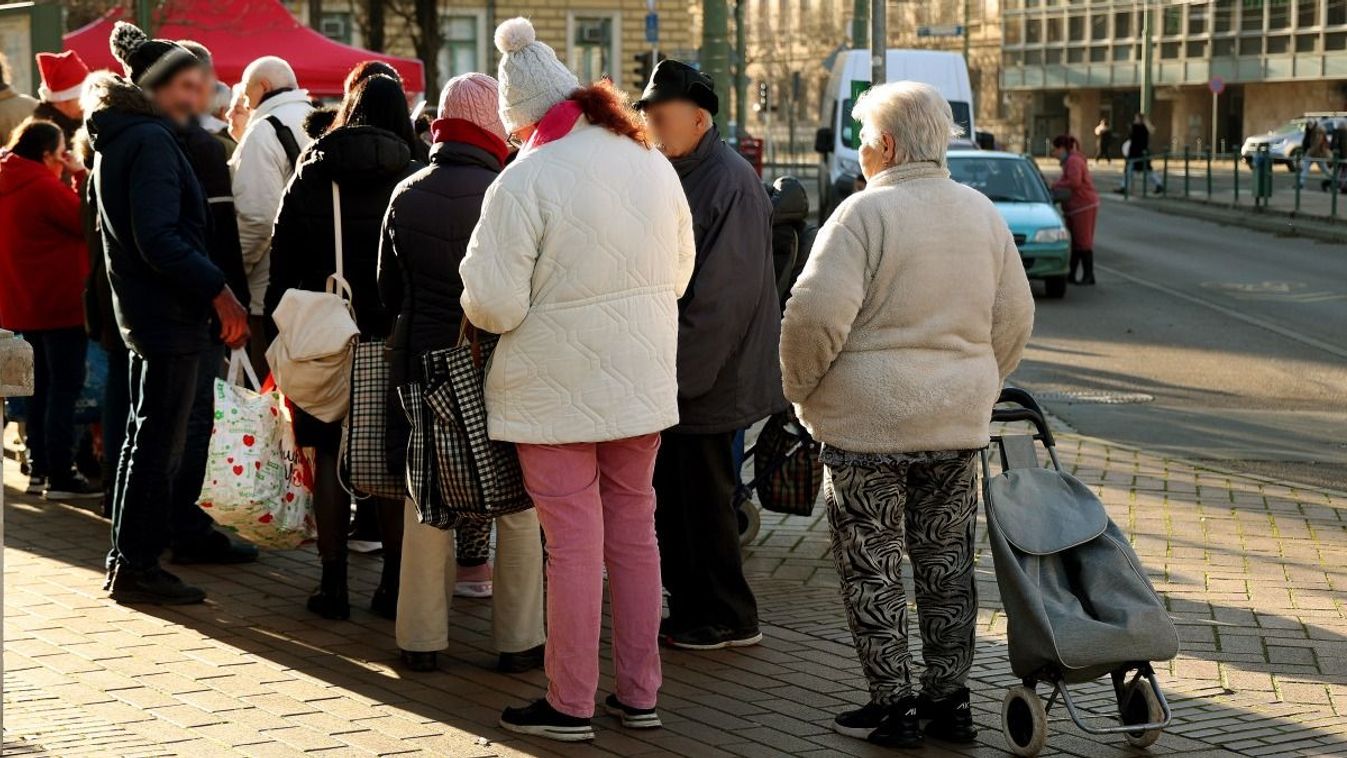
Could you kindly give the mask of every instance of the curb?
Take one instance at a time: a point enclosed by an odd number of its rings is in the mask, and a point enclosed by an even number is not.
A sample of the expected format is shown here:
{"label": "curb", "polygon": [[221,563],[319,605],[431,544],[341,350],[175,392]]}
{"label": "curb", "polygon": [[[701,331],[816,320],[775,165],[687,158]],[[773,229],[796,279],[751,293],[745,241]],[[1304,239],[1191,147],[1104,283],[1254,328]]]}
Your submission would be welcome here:
{"label": "curb", "polygon": [[1334,223],[1316,218],[1302,218],[1280,211],[1261,211],[1254,213],[1250,209],[1193,199],[1169,198],[1165,201],[1139,198],[1126,199],[1109,195],[1111,201],[1168,214],[1246,228],[1279,235],[1300,237],[1333,243],[1347,243],[1347,225]]}

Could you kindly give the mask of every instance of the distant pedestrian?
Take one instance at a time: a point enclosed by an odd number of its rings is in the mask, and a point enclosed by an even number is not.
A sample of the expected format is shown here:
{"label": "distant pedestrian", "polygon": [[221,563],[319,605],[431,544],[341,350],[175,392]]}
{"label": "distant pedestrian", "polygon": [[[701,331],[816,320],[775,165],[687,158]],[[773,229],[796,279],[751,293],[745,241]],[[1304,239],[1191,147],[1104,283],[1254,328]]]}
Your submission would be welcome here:
{"label": "distant pedestrian", "polygon": [[1096,150],[1095,159],[1096,163],[1102,160],[1111,166],[1111,153],[1113,138],[1113,134],[1107,118],[1102,118],[1094,129],[1094,133],[1096,140]]}
{"label": "distant pedestrian", "polygon": [[32,114],[37,105],[37,100],[28,95],[18,92],[9,82],[10,71],[6,58],[0,53],[0,144],[8,143],[14,129]]}
{"label": "distant pedestrian", "polygon": [[612,597],[615,688],[604,707],[632,729],[660,726],[655,709],[661,678],[658,638],[661,600],[659,547],[655,537],[653,474],[661,431],[678,422],[677,390],[678,302],[691,275],[696,252],[691,218],[678,176],[665,157],[650,147],[645,132],[611,84],[602,81],[584,88],[523,17],[501,23],[494,36],[499,51],[500,111],[508,134],[525,145],[487,192],[481,218],[460,268],[465,288],[461,303],[473,325],[502,336],[492,358],[484,390],[491,438],[516,443],[526,485],[547,538],[547,697],[522,708],[506,708],[499,721],[506,730],[566,741],[590,740],[598,683],[604,566]]}
{"label": "distant pedestrian", "polygon": [[30,452],[29,493],[55,500],[98,498],[102,491],[75,471],[75,406],[84,384],[87,340],[83,327],[82,291],[88,268],[78,194],[61,179],[63,173],[84,171],[68,150],[62,129],[51,121],[29,118],[15,129],[0,162],[0,265],[0,328],[20,332],[33,349],[35,384],[27,415],[27,445]]}
{"label": "distant pedestrian", "polygon": [[[1062,167],[1062,175],[1053,185],[1053,190],[1067,190],[1071,194],[1063,203],[1066,223],[1071,237],[1071,251],[1069,281],[1074,284],[1095,285],[1093,269],[1093,240],[1099,201],[1085,158],[1076,139],[1070,135],[1063,134],[1053,139],[1052,153],[1059,161]],[[1083,274],[1077,279],[1078,267]]]}
{"label": "distant pedestrian", "polygon": [[228,346],[240,347],[248,338],[246,311],[227,285],[224,273],[209,257],[207,199],[175,132],[196,119],[204,77],[197,57],[172,41],[151,39],[131,23],[117,22],[110,43],[127,76],[100,74],[92,79],[86,98],[91,105],[87,129],[97,158],[91,182],[97,187],[99,219],[118,324],[130,354],[131,411],[118,469],[107,587],[117,602],[179,604],[201,602],[206,594],[160,568],[160,555],[171,543],[172,493],[186,443],[202,354],[217,337]]}
{"label": "distant pedestrian", "polygon": [[[920,720],[930,719],[925,732],[945,741],[970,742],[976,737],[966,682],[973,659],[978,610],[975,587],[976,451],[988,444],[989,417],[1004,380],[1016,366],[1031,331],[1034,303],[1017,247],[998,211],[983,194],[952,181],[945,166],[947,144],[955,128],[950,107],[933,87],[915,82],[896,82],[872,88],[859,99],[853,115],[861,125],[860,165],[870,182],[866,191],[845,199],[824,226],[787,305],[782,327],[781,354],[785,392],[805,425],[824,446],[825,491],[834,555],[855,648],[871,693],[869,704],[836,717],[835,731],[888,746],[911,748],[923,743]],[[905,549],[912,562],[924,662],[920,696],[914,689],[908,639],[908,603],[901,574]]]}
{"label": "distant pedestrian", "polygon": [[[404,91],[394,79],[377,74],[358,85],[344,100],[333,128],[313,143],[285,191],[270,242],[270,273],[263,311],[270,319],[288,289],[325,291],[328,277],[336,272],[333,185],[340,187],[343,276],[350,285],[355,318],[363,339],[385,339],[390,333],[391,316],[384,308],[376,285],[381,225],[395,187],[422,166],[412,161],[413,133]],[[351,500],[341,482],[338,468],[342,434],[342,422],[322,422],[297,408],[294,426],[298,444],[315,448],[315,481],[314,504],[323,579],[307,603],[310,611],[329,619],[348,619],[347,548]],[[383,537],[383,573],[369,605],[375,613],[392,619],[396,614],[401,556],[403,501],[373,498]],[[269,337],[275,334],[274,325],[268,323]]]}
{"label": "distant pedestrian", "polygon": [[[200,43],[192,40],[180,40],[179,44],[196,56],[201,63],[206,78],[201,96],[201,113],[196,120],[201,127],[224,146],[226,162],[237,148],[237,141],[229,133],[229,125],[225,118],[230,105],[231,89],[219,81],[214,65],[214,59],[210,50]],[[233,212],[232,196],[229,202],[229,211]],[[237,229],[236,219],[232,226]]]}
{"label": "distant pedestrian", "polygon": [[1333,157],[1325,125],[1316,119],[1310,119],[1306,124],[1302,147],[1299,171],[1299,186],[1303,189],[1307,183],[1311,167],[1318,165],[1321,174],[1326,177],[1330,175],[1329,167]]}
{"label": "distant pedestrian", "polygon": [[719,104],[710,77],[677,60],[660,61],[636,107],[643,112],[657,143],[677,171],[692,212],[697,248],[695,274],[679,304],[679,424],[663,433],[655,471],[657,532],[660,541],[663,583],[669,594],[669,616],[662,626],[662,638],[673,647],[696,650],[752,645],[762,641],[756,600],[743,572],[734,494],[738,478],[733,451],[735,433],[787,407],[781,392],[778,348],[781,313],[772,254],[770,197],[750,164],[721,139],[713,120]]}
{"label": "distant pedestrian", "polygon": [[1159,176],[1153,172],[1150,157],[1150,141],[1152,130],[1145,113],[1137,113],[1130,128],[1126,154],[1126,164],[1124,174],[1124,191],[1130,190],[1130,184],[1133,174],[1139,173],[1143,175],[1143,181],[1150,181],[1157,192],[1162,189],[1162,182]]}
{"label": "distant pedestrian", "polygon": [[[501,171],[508,153],[505,130],[498,113],[497,82],[485,74],[473,73],[450,79],[440,97],[429,166],[411,177],[394,193],[385,221],[380,253],[379,284],[385,306],[396,318],[389,341],[391,385],[398,388],[419,375],[419,360],[428,351],[456,346],[463,316],[460,300],[464,286],[458,270],[479,217],[484,195]],[[491,629],[501,671],[517,672],[541,666],[544,640],[543,552],[537,510],[531,509],[497,518],[499,572],[493,587],[486,554],[467,572],[462,567],[463,531],[481,534],[480,551],[489,554],[490,527],[446,530],[418,523],[414,502],[405,503],[401,579],[395,636],[405,665],[416,671],[434,670],[437,652],[449,646],[449,608],[457,586],[470,572],[487,591],[473,594],[494,594]],[[390,470],[405,474],[408,426],[401,418],[388,435]]]}
{"label": "distant pedestrian", "polygon": [[298,162],[300,154],[312,141],[302,128],[303,122],[313,108],[306,90],[301,89],[291,65],[279,57],[266,56],[249,63],[243,74],[244,95],[251,112],[246,129],[230,162],[233,192],[243,258],[250,285],[250,309],[253,340],[249,351],[255,367],[265,367],[266,332],[263,310],[269,279],[271,238],[282,196]]}
{"label": "distant pedestrian", "polygon": [[83,113],[80,101],[86,79],[91,71],[75,51],[66,51],[61,53],[39,53],[34,57],[43,81],[39,89],[39,102],[33,113],[35,117],[50,120],[62,128],[67,144],[72,143],[76,130],[83,124]]}

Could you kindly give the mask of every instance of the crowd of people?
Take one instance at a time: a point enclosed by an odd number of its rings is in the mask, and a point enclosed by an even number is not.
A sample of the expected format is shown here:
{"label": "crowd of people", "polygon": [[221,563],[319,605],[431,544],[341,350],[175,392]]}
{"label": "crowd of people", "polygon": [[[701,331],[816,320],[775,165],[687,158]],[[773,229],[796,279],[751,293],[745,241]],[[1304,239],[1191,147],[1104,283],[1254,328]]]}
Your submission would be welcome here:
{"label": "crowd of people", "polygon": [[[604,584],[610,593],[615,686],[601,706],[627,728],[659,727],[660,644],[695,651],[757,645],[763,638],[757,603],[743,570],[734,505],[742,432],[768,416],[793,411],[823,447],[826,505],[846,610],[872,702],[837,717],[837,731],[890,746],[919,746],[924,733],[959,742],[974,739],[967,686],[977,608],[974,579],[975,451],[987,444],[989,412],[1031,334],[1034,304],[1013,238],[989,199],[950,180],[944,156],[955,129],[950,107],[931,87],[906,81],[872,88],[856,104],[866,189],[845,200],[824,226],[783,310],[772,255],[772,204],[757,174],[717,133],[718,96],[709,77],[674,59],[661,62],[634,105],[607,81],[580,82],[522,17],[498,27],[499,79],[472,73],[449,80],[419,129],[397,71],[374,61],[352,71],[339,106],[315,105],[284,59],[259,58],[232,89],[216,81],[209,51],[192,42],[151,39],[132,24],[118,23],[109,42],[124,72],[88,74],[71,52],[39,61],[51,110],[15,118],[0,88],[0,115],[15,121],[0,167],[0,224],[24,233],[0,235],[0,326],[21,332],[36,348],[38,392],[29,410],[30,490],[54,499],[106,497],[113,528],[105,588],[119,603],[200,603],[205,593],[161,567],[166,551],[177,564],[256,561],[258,550],[218,529],[199,506],[214,411],[212,389],[231,351],[246,351],[262,370],[286,293],[324,290],[335,273],[346,282],[360,342],[382,342],[394,389],[412,380],[427,353],[457,345],[469,328],[498,336],[483,385],[490,439],[513,445],[532,508],[451,531],[421,523],[412,497],[362,499],[383,547],[383,572],[369,609],[394,620],[403,665],[417,672],[438,667],[454,594],[493,595],[493,635],[502,672],[546,668],[546,696],[500,715],[503,728],[569,742],[594,738]],[[322,578],[307,607],[325,619],[348,619],[347,554],[354,502],[342,476],[343,425],[296,408],[293,433],[314,458],[313,505]],[[90,338],[108,351],[103,482],[95,486],[75,471],[71,393],[79,393]],[[925,665],[919,688],[912,681],[900,560],[906,550],[914,568]],[[408,424],[391,392],[386,451],[390,474],[406,471]]]}

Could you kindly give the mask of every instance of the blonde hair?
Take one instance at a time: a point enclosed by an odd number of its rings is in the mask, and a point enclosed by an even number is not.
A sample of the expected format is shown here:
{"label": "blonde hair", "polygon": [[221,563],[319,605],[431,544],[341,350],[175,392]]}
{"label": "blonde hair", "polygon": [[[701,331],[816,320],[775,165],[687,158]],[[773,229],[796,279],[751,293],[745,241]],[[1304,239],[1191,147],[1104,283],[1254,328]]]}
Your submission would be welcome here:
{"label": "blonde hair", "polygon": [[923,83],[912,81],[900,81],[873,87],[862,94],[853,108],[852,116],[862,127],[872,145],[881,140],[881,134],[888,134],[895,142],[897,163],[930,161],[944,166],[950,140],[961,136],[961,130],[954,122],[951,107],[935,88]]}

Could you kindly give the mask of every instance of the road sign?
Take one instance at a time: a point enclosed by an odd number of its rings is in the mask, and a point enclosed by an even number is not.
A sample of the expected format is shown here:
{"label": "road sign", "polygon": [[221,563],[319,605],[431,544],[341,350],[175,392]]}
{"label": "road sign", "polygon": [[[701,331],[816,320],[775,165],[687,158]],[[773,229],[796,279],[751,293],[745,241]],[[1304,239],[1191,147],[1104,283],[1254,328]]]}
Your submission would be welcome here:
{"label": "road sign", "polygon": [[645,38],[647,42],[652,43],[658,42],[659,38],[659,18],[658,13],[654,12],[646,13],[645,20]]}
{"label": "road sign", "polygon": [[961,25],[955,25],[948,24],[944,25],[937,25],[919,26],[917,30],[917,35],[919,38],[928,37],[959,37],[964,35],[965,27]]}
{"label": "road sign", "polygon": [[1226,85],[1224,79],[1218,76],[1216,76],[1209,79],[1208,86],[1212,94],[1217,95],[1223,93]]}

